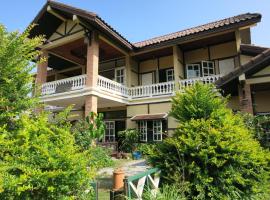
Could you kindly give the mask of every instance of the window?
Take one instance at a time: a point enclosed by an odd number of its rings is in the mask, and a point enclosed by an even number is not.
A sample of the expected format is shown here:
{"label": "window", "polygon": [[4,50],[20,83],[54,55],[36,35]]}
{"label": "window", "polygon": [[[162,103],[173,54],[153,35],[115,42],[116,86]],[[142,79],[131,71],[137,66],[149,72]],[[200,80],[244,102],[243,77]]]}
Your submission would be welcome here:
{"label": "window", "polygon": [[187,75],[187,78],[196,78],[201,76],[200,68],[200,64],[187,64],[186,67],[187,73],[186,71]]}
{"label": "window", "polygon": [[166,72],[166,80],[167,82],[174,81],[174,69],[167,69]]}
{"label": "window", "polygon": [[147,121],[139,121],[139,127],[140,137],[140,141],[147,142]]}
{"label": "window", "polygon": [[226,59],[220,60],[218,61],[219,71],[219,72],[221,75],[225,75],[229,73],[234,70],[235,66],[234,62],[234,58],[228,58],[230,59]]}
{"label": "window", "polygon": [[105,134],[104,136],[105,142],[114,142],[115,140],[115,122],[113,121],[105,121]]}
{"label": "window", "polygon": [[125,83],[125,67],[120,67],[122,68],[116,68],[115,71],[115,78],[116,82],[117,82],[124,85]]}
{"label": "window", "polygon": [[157,120],[153,121],[153,141],[162,141],[162,121],[160,120]]}
{"label": "window", "polygon": [[210,76],[214,75],[214,63],[211,61],[202,61],[202,75],[205,76]]}

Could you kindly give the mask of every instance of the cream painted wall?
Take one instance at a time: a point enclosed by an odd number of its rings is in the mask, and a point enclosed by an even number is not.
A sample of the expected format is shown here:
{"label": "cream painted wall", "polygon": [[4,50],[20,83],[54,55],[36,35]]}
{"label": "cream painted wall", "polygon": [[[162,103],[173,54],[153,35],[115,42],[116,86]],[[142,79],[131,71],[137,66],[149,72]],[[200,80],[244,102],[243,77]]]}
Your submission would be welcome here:
{"label": "cream painted wall", "polygon": [[268,66],[262,70],[253,75],[254,76],[268,75],[270,74],[270,65]]}
{"label": "cream painted wall", "polygon": [[148,60],[140,62],[140,66],[139,64],[140,70],[139,69],[140,73],[144,73],[154,71],[157,69],[158,63],[157,59],[150,59],[152,60]]}
{"label": "cream painted wall", "polygon": [[252,57],[253,56],[241,55],[240,56],[241,65],[243,65],[250,61]]}
{"label": "cream painted wall", "polygon": [[173,57],[171,54],[170,56],[160,57],[159,60],[159,68],[161,69],[172,68],[173,66]]}
{"label": "cream painted wall", "polygon": [[232,109],[235,110],[240,110],[239,97],[237,96],[232,96],[229,98],[228,105],[227,106]]}
{"label": "cream painted wall", "polygon": [[270,97],[270,90],[266,91],[257,92],[254,94],[255,104],[255,108],[256,112],[270,112],[270,101],[269,103]]}
{"label": "cream painted wall", "polygon": [[211,60],[234,56],[237,55],[236,42],[234,41],[230,42],[229,42],[213,46],[210,46],[210,54]]}
{"label": "cream painted wall", "polygon": [[184,59],[186,64],[192,63],[199,62],[203,60],[209,60],[208,51],[208,49],[206,48],[201,48],[199,49],[198,49],[190,51],[184,52]]}

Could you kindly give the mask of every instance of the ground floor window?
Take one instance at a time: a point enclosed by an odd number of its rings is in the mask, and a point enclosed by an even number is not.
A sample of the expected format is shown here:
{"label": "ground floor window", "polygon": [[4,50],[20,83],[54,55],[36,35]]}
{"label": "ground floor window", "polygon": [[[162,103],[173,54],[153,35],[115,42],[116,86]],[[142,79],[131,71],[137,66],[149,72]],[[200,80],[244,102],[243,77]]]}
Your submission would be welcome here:
{"label": "ground floor window", "polygon": [[104,138],[105,142],[114,142],[115,140],[115,122],[113,121],[105,121],[105,133]]}
{"label": "ground floor window", "polygon": [[138,128],[140,135],[140,141],[143,142],[162,141],[163,137],[163,134],[162,136],[165,126],[166,128],[166,121],[164,120],[148,120],[146,121],[139,121],[138,124]]}
{"label": "ground floor window", "polygon": [[147,121],[139,121],[139,127],[140,137],[140,141],[147,142]]}
{"label": "ground floor window", "polygon": [[160,120],[157,120],[153,121],[153,141],[162,141],[162,121]]}

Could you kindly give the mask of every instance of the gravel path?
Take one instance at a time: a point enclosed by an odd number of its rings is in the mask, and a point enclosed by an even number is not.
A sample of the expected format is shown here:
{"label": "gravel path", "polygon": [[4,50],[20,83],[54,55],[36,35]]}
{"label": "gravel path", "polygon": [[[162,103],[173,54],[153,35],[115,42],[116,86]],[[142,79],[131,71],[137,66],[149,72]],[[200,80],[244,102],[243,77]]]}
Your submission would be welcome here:
{"label": "gravel path", "polygon": [[[121,167],[125,173],[125,176],[131,176],[139,173],[142,172],[146,171],[149,167],[144,159],[139,159],[141,160],[125,160],[127,161],[122,163]],[[110,168],[105,168],[101,169],[98,171],[98,175],[103,176],[112,176],[115,168],[113,167],[108,167]]]}

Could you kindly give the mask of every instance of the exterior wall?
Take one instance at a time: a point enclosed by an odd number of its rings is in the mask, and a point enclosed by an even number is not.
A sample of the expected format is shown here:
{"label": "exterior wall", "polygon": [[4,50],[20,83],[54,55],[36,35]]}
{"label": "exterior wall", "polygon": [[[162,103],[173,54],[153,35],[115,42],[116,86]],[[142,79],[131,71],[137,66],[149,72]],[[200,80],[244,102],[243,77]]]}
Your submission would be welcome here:
{"label": "exterior wall", "polygon": [[151,72],[156,70],[158,65],[158,60],[156,59],[150,59],[152,60],[148,60],[140,62],[140,70],[139,68],[140,73],[144,73]]}
{"label": "exterior wall", "polygon": [[250,61],[252,58],[252,56],[242,55],[240,55],[240,59],[241,65],[243,65]]}
{"label": "exterior wall", "polygon": [[231,41],[233,42],[229,42],[213,46],[210,46],[210,56],[211,60],[223,58],[230,57],[237,55],[237,51],[235,43],[235,41]]}
{"label": "exterior wall", "polygon": [[173,61],[173,57],[171,54],[170,56],[160,57],[159,60],[159,69],[173,68],[172,67],[174,66]]}
{"label": "exterior wall", "polygon": [[227,106],[232,109],[234,110],[238,110],[236,111],[240,110],[239,97],[240,96],[232,96],[229,98],[228,105]]}
{"label": "exterior wall", "polygon": [[253,75],[254,77],[259,76],[270,75],[270,65],[268,66],[262,70]]}
{"label": "exterior wall", "polygon": [[251,44],[251,37],[250,28],[245,28],[247,29],[240,30],[241,43],[246,44]]}
{"label": "exterior wall", "polygon": [[254,95],[255,107],[255,111],[258,112],[270,112],[270,106],[269,102],[270,96],[270,90],[266,91],[264,91],[256,92]]}
{"label": "exterior wall", "polygon": [[[139,105],[127,106],[127,128],[137,128],[137,126],[136,122],[130,120],[130,118],[136,115],[143,114],[149,114],[168,113],[171,109],[171,102],[166,102],[162,103],[156,103]],[[176,120],[172,117],[168,117],[168,130],[169,134],[172,134],[173,130],[177,127],[178,124]]]}
{"label": "exterior wall", "polygon": [[199,62],[203,60],[209,60],[208,49],[206,48],[199,48],[201,49],[191,50],[193,51],[188,51],[184,53],[184,59],[186,64],[194,63]]}

